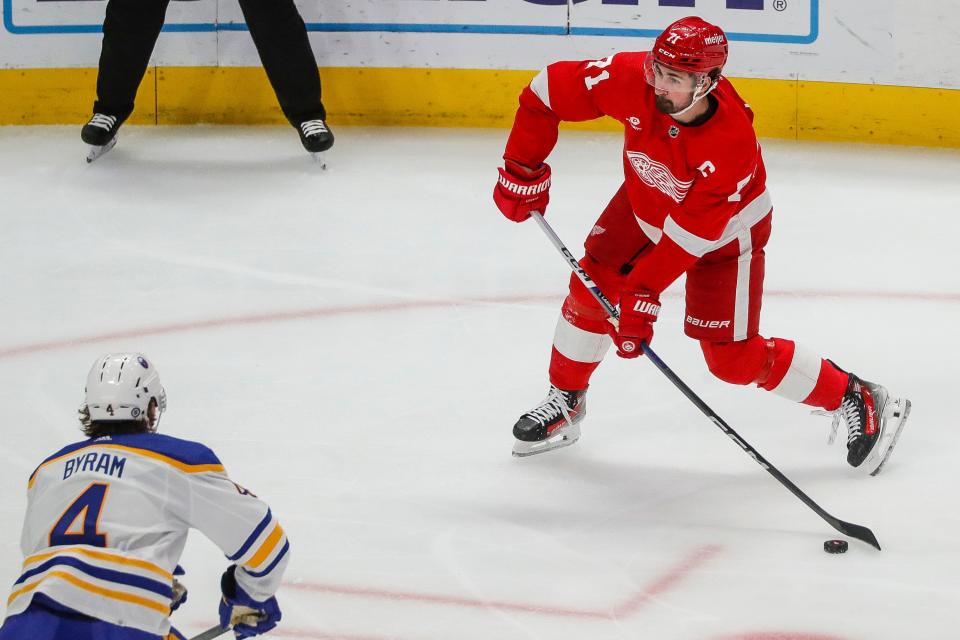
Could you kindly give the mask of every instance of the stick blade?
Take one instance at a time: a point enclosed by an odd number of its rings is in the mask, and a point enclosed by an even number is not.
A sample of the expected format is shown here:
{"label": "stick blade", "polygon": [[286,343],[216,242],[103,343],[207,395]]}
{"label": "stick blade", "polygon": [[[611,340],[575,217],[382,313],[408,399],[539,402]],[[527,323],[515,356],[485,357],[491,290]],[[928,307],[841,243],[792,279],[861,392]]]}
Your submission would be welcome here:
{"label": "stick blade", "polygon": [[878,550],[882,549],[875,535],[869,528],[859,525],[838,520],[837,524],[834,525],[836,529],[845,535],[869,544]]}

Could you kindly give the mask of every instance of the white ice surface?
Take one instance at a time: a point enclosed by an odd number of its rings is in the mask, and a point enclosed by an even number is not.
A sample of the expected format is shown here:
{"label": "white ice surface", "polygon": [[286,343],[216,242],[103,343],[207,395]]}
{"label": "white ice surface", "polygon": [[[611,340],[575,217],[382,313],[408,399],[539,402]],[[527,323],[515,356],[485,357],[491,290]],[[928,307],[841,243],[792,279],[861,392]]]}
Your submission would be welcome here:
{"label": "white ice surface", "polygon": [[[582,441],[570,448],[523,460],[510,458],[513,420],[543,396],[550,339],[569,273],[536,225],[507,223],[489,200],[505,131],[339,128],[328,172],[313,167],[289,128],[124,128],[117,148],[92,166],[84,163],[78,128],[6,128],[0,134],[0,585],[18,577],[20,528],[28,474],[46,455],[79,438],[75,416],[87,367],[103,351],[142,350],[156,361],[170,398],[161,430],[211,445],[236,479],[270,502],[292,540],[292,562],[279,598],[285,616],[274,637],[357,640],[734,640],[948,640],[960,634],[960,516],[957,499],[960,260],[957,256],[960,154],[950,151],[764,142],[776,212],[768,257],[762,333],[795,339],[914,402],[913,415],[884,474],[865,479],[846,466],[843,446],[825,447],[829,421],[764,391],[726,386],[708,374],[696,343],[684,337],[678,285],[668,294],[653,346],[739,433],[832,515],[871,527],[885,549],[879,553],[856,541],[844,557],[824,554],[822,541],[839,536],[712,425],[649,362],[608,359],[594,378]],[[565,133],[551,158],[555,178],[548,218],[574,252],[621,179],[619,136]],[[196,533],[183,556],[191,598],[174,622],[191,635],[214,623],[223,555]]]}

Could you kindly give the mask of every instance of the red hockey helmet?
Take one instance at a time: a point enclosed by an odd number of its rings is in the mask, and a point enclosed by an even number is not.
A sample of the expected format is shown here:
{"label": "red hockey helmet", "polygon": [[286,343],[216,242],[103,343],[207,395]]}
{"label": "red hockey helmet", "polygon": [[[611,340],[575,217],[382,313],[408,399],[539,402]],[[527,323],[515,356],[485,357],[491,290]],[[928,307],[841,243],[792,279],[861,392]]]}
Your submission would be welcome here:
{"label": "red hockey helmet", "polygon": [[676,21],[666,28],[656,40],[652,52],[653,59],[658,63],[676,70],[706,75],[715,69],[722,69],[727,60],[728,46],[726,35],[721,28],[692,15]]}

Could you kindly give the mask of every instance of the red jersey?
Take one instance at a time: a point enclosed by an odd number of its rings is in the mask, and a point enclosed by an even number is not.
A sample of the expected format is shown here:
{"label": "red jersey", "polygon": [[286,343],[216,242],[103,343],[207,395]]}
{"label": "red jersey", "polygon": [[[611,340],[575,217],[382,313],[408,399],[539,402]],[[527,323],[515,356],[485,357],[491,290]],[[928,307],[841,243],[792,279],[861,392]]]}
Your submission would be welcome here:
{"label": "red jersey", "polygon": [[555,147],[560,121],[586,121],[609,115],[624,125],[623,167],[629,199],[640,228],[658,246],[640,257],[629,279],[634,288],[661,292],[700,257],[732,240],[765,217],[772,207],[765,183],[766,175],[760,149],[752,124],[753,112],[724,77],[710,95],[717,102],[713,115],[702,124],[686,125],[657,110],[654,88],[647,83],[643,69],[646,52],[622,52],[600,60],[553,63],[538,74],[520,96],[520,106],[503,157],[532,168],[538,167]]}

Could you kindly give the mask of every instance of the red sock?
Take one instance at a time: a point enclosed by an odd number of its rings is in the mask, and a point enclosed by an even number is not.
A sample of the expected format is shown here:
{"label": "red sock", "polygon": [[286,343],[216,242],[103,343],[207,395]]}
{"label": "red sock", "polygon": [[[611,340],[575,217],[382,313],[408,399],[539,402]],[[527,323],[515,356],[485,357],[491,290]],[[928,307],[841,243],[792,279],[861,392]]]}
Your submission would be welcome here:
{"label": "red sock", "polygon": [[793,341],[775,338],[769,353],[772,357],[769,377],[758,385],[762,388],[771,391],[794,401],[832,411],[838,408],[847,387],[848,375],[836,368],[833,364],[811,352],[797,346]]}
{"label": "red sock", "polygon": [[581,390],[587,388],[591,376],[601,362],[580,362],[566,357],[554,347],[552,350],[549,371],[549,378],[552,385],[564,390]]}
{"label": "red sock", "polygon": [[826,359],[822,359],[820,373],[814,388],[808,397],[801,402],[805,404],[822,408],[833,412],[839,407],[848,385],[849,375],[841,371]]}

